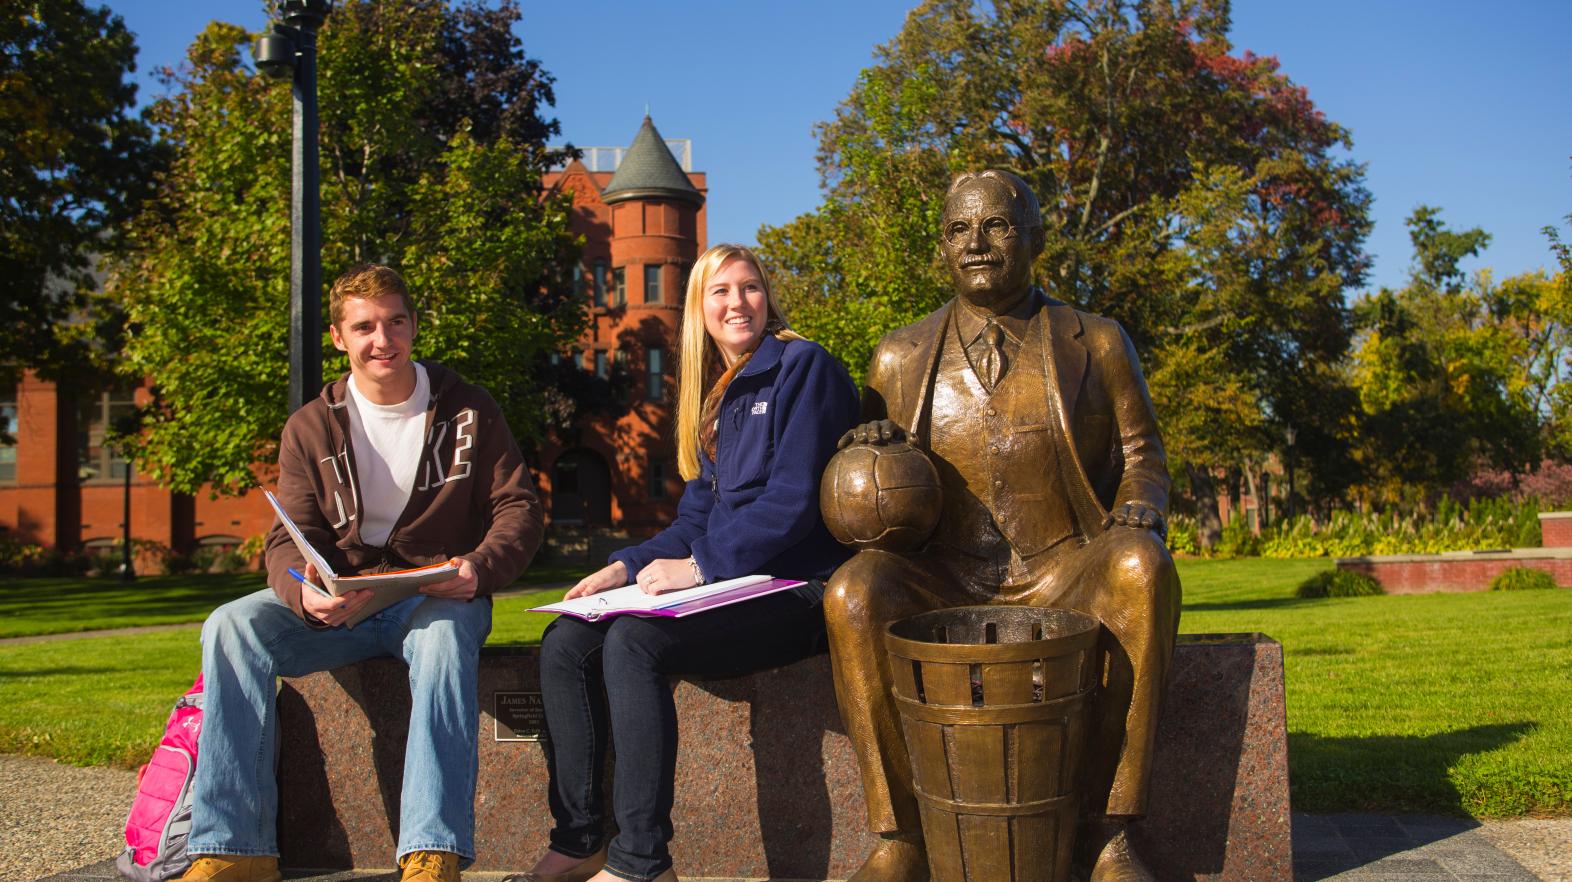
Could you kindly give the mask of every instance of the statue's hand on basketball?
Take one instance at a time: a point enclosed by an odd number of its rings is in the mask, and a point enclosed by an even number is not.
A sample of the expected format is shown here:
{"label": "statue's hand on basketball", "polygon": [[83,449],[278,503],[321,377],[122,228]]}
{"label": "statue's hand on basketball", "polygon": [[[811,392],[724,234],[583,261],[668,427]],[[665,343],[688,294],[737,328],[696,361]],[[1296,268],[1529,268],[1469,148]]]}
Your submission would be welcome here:
{"label": "statue's hand on basketball", "polygon": [[[827,529],[841,543],[860,549],[871,548],[900,553],[917,550],[927,539],[939,521],[942,492],[937,471],[925,453],[903,440],[888,440],[882,443],[855,440],[833,456],[825,469],[820,486],[821,511]],[[900,434],[900,428],[885,420],[859,427],[873,434],[882,429],[870,429],[882,423]]]}
{"label": "statue's hand on basketball", "polygon": [[853,445],[864,444],[881,446],[898,443],[906,439],[904,430],[892,420],[882,419],[861,424],[845,432],[838,441],[838,449],[844,449]]}
{"label": "statue's hand on basketball", "polygon": [[1160,536],[1166,536],[1167,528],[1165,519],[1158,509],[1142,501],[1131,501],[1118,506],[1110,516],[1113,524],[1132,528],[1153,530]]}

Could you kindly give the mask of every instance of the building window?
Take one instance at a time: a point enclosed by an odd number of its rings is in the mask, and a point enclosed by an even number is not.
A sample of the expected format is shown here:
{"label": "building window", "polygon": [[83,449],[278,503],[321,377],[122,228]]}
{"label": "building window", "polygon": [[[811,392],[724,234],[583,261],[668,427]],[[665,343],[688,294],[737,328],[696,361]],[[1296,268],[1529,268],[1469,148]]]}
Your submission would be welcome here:
{"label": "building window", "polygon": [[575,263],[572,269],[572,288],[576,296],[587,294],[585,283],[585,277],[583,265]]}
{"label": "building window", "polygon": [[619,398],[623,405],[632,404],[633,392],[632,384],[630,380],[630,351],[624,346],[618,348],[613,354],[613,373],[617,383],[620,387]]}
{"label": "building window", "polygon": [[598,350],[594,352],[594,371],[597,377],[604,379],[609,379],[609,360],[607,351],[603,350]]}
{"label": "building window", "polygon": [[568,358],[571,365],[576,369],[583,370],[584,366],[584,351],[580,349],[575,348],[570,350]]}
{"label": "building window", "polygon": [[125,430],[136,412],[133,393],[129,391],[110,391],[85,403],[80,414],[80,439],[78,476],[84,481],[125,480],[128,466],[118,446],[109,444],[106,440],[117,430]]}
{"label": "building window", "polygon": [[667,499],[667,466],[664,461],[652,460],[649,466],[649,481],[648,494],[650,499],[655,500]]}
{"label": "building window", "polygon": [[13,399],[9,401],[0,401],[0,482],[10,483],[16,481],[16,451],[15,440],[19,429],[17,405]]}
{"label": "building window", "polygon": [[555,498],[560,495],[576,495],[579,491],[579,476],[577,459],[572,457],[561,457],[553,468],[552,492]]}
{"label": "building window", "polygon": [[663,302],[661,287],[660,265],[645,265],[644,270],[645,303],[659,303]]}
{"label": "building window", "polygon": [[649,402],[662,402],[664,397],[664,370],[665,350],[661,347],[649,347],[646,351],[646,390],[645,399]]}
{"label": "building window", "polygon": [[614,305],[620,306],[627,303],[626,269],[622,267],[617,267],[612,270]]}
{"label": "building window", "polygon": [[593,293],[595,306],[603,307],[607,305],[608,280],[607,275],[608,268],[605,260],[598,260],[594,263],[593,274]]}

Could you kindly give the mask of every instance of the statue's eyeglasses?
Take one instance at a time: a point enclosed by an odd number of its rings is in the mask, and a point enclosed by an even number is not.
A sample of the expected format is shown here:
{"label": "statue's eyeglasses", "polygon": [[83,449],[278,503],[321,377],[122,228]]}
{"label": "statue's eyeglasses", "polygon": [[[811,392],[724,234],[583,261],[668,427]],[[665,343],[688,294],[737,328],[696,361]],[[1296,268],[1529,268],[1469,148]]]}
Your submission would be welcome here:
{"label": "statue's eyeglasses", "polygon": [[[1002,244],[1018,235],[1018,228],[1002,216],[992,216],[981,221],[981,231],[988,240],[995,244]],[[953,247],[963,247],[972,240],[974,227],[971,222],[963,220],[955,220],[945,226],[943,232],[944,240]]]}

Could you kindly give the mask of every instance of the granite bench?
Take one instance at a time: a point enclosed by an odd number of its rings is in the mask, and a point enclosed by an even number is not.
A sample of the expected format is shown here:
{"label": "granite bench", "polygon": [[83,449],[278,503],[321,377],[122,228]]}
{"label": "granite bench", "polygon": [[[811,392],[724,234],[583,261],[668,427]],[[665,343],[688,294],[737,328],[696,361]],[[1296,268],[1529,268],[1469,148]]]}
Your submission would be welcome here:
{"label": "granite bench", "polygon": [[[856,764],[836,709],[828,659],[823,657],[729,681],[679,681],[675,690],[683,736],[678,758],[673,859],[685,878],[845,879],[871,848]],[[1181,636],[1162,718],[1149,816],[1131,832],[1167,879],[1271,880],[1292,878],[1287,757],[1281,645],[1259,634]],[[389,658],[283,682],[279,698],[281,807],[280,845],[286,867],[317,869],[390,866],[394,845],[409,699],[405,666]],[[538,729],[538,658],[534,648],[487,648],[482,654],[480,775],[476,800],[478,870],[525,870],[545,843],[550,821],[545,802],[546,765],[541,743],[509,739]]]}

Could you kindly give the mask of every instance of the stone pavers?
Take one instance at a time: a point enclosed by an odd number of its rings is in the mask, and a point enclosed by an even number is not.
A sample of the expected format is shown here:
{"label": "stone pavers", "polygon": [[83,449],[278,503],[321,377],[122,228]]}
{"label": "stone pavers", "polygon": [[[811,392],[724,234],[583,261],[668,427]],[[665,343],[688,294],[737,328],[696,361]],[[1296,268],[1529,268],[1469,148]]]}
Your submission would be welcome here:
{"label": "stone pavers", "polygon": [[1479,833],[1480,823],[1469,819],[1423,816],[1364,814],[1310,815],[1296,813],[1293,817],[1293,851],[1296,882],[1330,880],[1361,882],[1365,880],[1394,880],[1398,882],[1538,882],[1539,878]]}

